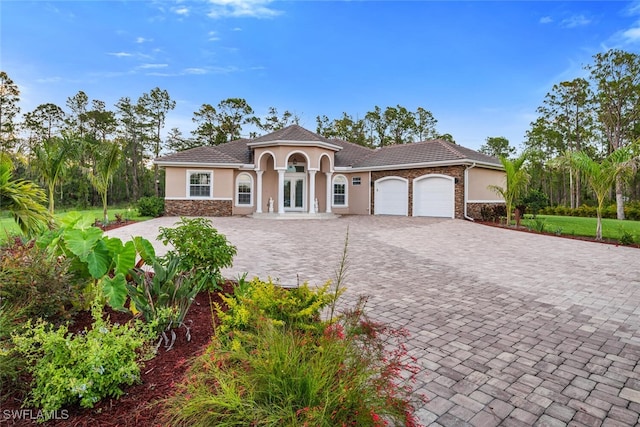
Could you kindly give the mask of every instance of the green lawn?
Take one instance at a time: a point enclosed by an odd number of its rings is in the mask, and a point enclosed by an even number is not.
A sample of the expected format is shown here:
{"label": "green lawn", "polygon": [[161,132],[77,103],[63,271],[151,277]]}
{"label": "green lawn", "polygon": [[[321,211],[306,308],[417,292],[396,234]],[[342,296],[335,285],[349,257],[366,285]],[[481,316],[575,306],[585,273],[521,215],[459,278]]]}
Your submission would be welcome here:
{"label": "green lawn", "polygon": [[[537,221],[544,221],[544,231],[558,234],[595,237],[597,219],[592,218],[565,216],[537,215]],[[640,242],[640,221],[609,219],[602,219],[602,230],[603,238],[610,239],[619,240],[624,233],[631,234],[635,242]],[[536,220],[530,219],[523,219],[522,224],[523,225],[536,230]]]}
{"label": "green lawn", "polygon": [[[19,228],[13,219],[7,213],[3,213],[2,217],[0,217],[0,242],[5,241],[7,235],[16,235],[20,234]],[[115,221],[115,214],[121,214],[124,219],[139,221],[151,219],[150,217],[139,217],[137,209],[119,208],[109,208],[108,213],[110,221]],[[93,217],[94,219],[101,220],[103,213],[102,208],[93,208],[95,209],[79,210],[62,210],[54,215],[57,221],[67,216],[71,212],[75,211]]]}

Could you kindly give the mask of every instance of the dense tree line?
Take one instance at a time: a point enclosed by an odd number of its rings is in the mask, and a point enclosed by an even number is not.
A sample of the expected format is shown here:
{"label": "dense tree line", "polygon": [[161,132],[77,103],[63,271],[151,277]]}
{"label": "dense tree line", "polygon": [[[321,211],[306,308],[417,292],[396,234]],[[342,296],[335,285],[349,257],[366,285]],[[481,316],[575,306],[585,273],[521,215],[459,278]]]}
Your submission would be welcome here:
{"label": "dense tree line", "polygon": [[[267,113],[260,119],[246,100],[241,98],[228,98],[214,105],[206,103],[193,113],[194,130],[187,137],[177,128],[170,129],[164,139],[162,135],[168,114],[174,109],[176,104],[167,91],[157,87],[135,99],[122,96],[110,110],[104,101],[91,99],[83,90],[68,98],[64,107],[49,103],[39,105],[32,111],[20,114],[20,89],[4,71],[0,71],[0,151],[11,158],[16,177],[33,181],[46,190],[49,212],[54,213],[56,204],[62,202],[65,206],[84,207],[109,204],[134,203],[143,196],[162,195],[164,182],[161,171],[150,161],[165,151],[179,151],[200,146],[213,146],[244,137],[254,137],[275,131],[300,121],[297,115],[287,110],[281,113],[274,107],[269,107]],[[451,134],[439,135],[436,130],[437,121],[429,110],[419,107],[414,113],[399,105],[382,109],[377,106],[361,119],[354,119],[345,112],[341,118],[331,120],[326,116],[317,116],[317,132],[329,138],[339,138],[370,147],[400,144],[440,137],[454,143]]]}
{"label": "dense tree line", "polygon": [[[16,177],[33,181],[46,190],[50,211],[54,210],[56,201],[75,207],[95,206],[108,201],[115,204],[135,203],[140,197],[163,194],[164,179],[161,172],[149,161],[165,151],[178,151],[205,145],[213,146],[243,137],[256,137],[301,121],[297,115],[287,110],[281,113],[272,107],[260,118],[244,98],[228,98],[214,105],[206,103],[193,113],[194,130],[186,137],[177,127],[168,131],[166,138],[162,137],[167,117],[176,104],[167,91],[156,87],[136,99],[121,97],[110,110],[102,100],[92,99],[82,91],[67,99],[66,108],[50,103],[41,104],[32,111],[20,114],[20,89],[5,72],[0,71],[0,151],[11,159]],[[524,198],[532,194],[546,198],[549,203],[577,207],[583,203],[596,203],[593,191],[583,184],[583,173],[568,160],[570,153],[584,153],[595,161],[600,161],[616,150],[628,146],[640,138],[640,55],[613,49],[593,56],[593,63],[584,66],[589,75],[555,84],[537,109],[538,115],[527,132],[523,146],[526,159],[524,166],[530,176]],[[455,143],[451,134],[438,132],[436,119],[429,110],[419,106],[414,112],[398,104],[383,108],[376,106],[362,117],[343,112],[342,116],[333,119],[323,115],[316,117],[316,132],[328,138],[338,138],[369,147],[380,147],[439,138]],[[618,214],[622,219],[624,200],[640,198],[640,175],[620,174],[611,193],[618,206]],[[487,137],[479,151],[497,157],[514,158],[516,150],[505,137]]]}
{"label": "dense tree line", "polygon": [[[544,193],[552,204],[566,205],[573,208],[586,202],[595,203],[594,191],[583,185],[584,172],[567,159],[571,158],[573,153],[582,153],[598,163],[620,148],[629,146],[640,140],[640,55],[616,49],[593,55],[593,62],[583,67],[589,73],[587,78],[580,77],[555,84],[538,109],[538,116],[527,133],[524,143],[524,148],[529,158],[528,167],[531,176],[530,189]],[[638,191],[640,180],[638,175],[619,174],[611,191],[617,205],[618,219],[624,219],[624,201],[630,199],[637,200],[640,195]]]}

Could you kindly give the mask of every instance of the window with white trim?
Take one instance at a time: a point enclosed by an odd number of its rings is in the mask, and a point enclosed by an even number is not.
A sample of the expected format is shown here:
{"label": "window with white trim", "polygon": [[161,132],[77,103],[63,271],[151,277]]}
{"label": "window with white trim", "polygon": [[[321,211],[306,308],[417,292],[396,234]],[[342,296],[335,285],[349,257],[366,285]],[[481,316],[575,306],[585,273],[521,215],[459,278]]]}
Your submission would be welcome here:
{"label": "window with white trim", "polygon": [[352,180],[352,185],[355,186],[361,185],[361,177],[353,177]]}
{"label": "window with white trim", "polygon": [[347,179],[343,176],[340,175],[333,178],[333,206],[347,206]]}
{"label": "window with white trim", "polygon": [[250,175],[245,173],[241,173],[243,174],[238,175],[236,182],[236,205],[243,206],[252,206],[252,193],[253,181]]}
{"label": "window with white trim", "polygon": [[199,171],[188,171],[188,183],[189,197],[194,198],[212,198],[213,177],[213,172]]}

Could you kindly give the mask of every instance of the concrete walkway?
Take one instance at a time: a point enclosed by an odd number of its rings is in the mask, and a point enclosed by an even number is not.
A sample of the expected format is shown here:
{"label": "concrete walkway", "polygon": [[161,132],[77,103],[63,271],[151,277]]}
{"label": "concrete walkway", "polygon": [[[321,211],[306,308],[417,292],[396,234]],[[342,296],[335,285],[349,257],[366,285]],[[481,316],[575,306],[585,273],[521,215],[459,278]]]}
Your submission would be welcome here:
{"label": "concrete walkway", "polygon": [[[438,426],[513,426],[524,425],[555,426],[634,426],[640,421],[640,250],[509,231],[456,220],[361,216],[328,221],[299,220],[273,221],[245,218],[212,218],[214,225],[239,251],[232,268],[224,272],[230,278],[247,271],[250,277],[273,278],[288,286],[304,281],[318,285],[333,277],[341,255],[346,233],[349,228],[347,293],[345,301],[354,300],[358,294],[370,295],[368,306],[375,318],[406,328],[411,332],[410,350],[422,366],[418,386],[430,401],[417,412],[423,424]],[[161,218],[108,232],[124,239],[135,235],[156,238],[159,226],[171,226],[177,218]]]}

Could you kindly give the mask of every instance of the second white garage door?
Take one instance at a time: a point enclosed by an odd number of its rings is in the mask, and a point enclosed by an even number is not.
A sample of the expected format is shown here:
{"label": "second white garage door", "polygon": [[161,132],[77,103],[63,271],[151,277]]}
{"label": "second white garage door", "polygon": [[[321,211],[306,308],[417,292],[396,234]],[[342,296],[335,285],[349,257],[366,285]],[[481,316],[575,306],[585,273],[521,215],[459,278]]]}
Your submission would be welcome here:
{"label": "second white garage door", "polygon": [[413,216],[444,217],[449,218],[453,218],[455,213],[454,206],[455,206],[454,187],[455,182],[453,178],[449,176],[432,174],[423,176],[415,179],[413,183]]}
{"label": "second white garage door", "polygon": [[374,205],[374,214],[379,215],[399,215],[408,216],[408,180],[400,177],[385,177],[376,181],[374,187],[375,192]]}

